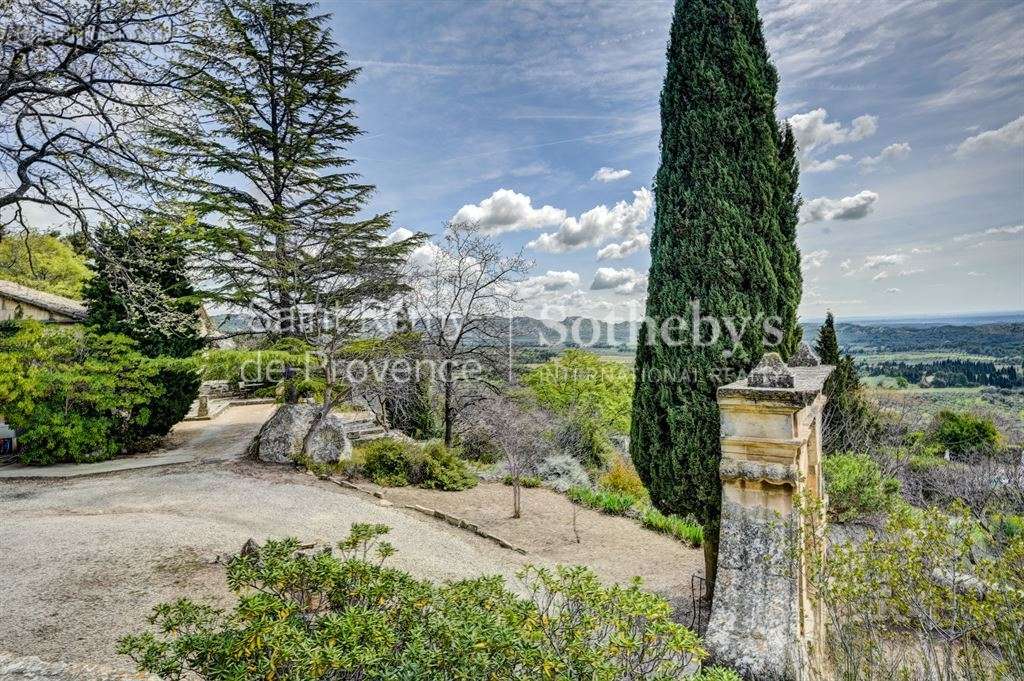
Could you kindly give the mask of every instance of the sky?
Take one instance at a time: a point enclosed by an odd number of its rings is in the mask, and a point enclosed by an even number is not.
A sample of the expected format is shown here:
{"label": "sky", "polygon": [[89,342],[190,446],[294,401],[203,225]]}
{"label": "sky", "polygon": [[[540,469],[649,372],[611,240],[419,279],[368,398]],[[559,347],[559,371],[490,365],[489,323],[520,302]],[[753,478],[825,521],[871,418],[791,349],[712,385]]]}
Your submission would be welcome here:
{"label": "sky", "polygon": [[[395,228],[439,234],[449,219],[476,221],[510,251],[521,249],[536,265],[521,289],[525,314],[550,319],[575,314],[619,319],[642,316],[654,209],[652,182],[659,160],[659,103],[673,3],[669,0],[621,0],[612,2],[324,0],[336,40],[362,72],[352,90],[363,134],[349,150],[365,180],[378,186],[371,209],[392,212]],[[790,120],[801,146],[801,194],[804,200],[798,237],[805,272],[800,316],[816,320],[828,309],[843,317],[1024,310],[1024,3],[984,0],[964,2],[774,0],[759,3],[769,48],[780,75],[777,116]]]}

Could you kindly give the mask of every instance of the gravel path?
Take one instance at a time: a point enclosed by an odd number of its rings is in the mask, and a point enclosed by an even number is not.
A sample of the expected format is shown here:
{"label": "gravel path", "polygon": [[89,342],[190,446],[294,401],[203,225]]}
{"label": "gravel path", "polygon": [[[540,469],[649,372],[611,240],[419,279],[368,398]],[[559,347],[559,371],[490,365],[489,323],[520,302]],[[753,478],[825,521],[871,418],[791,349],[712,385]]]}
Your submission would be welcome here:
{"label": "gravel path", "polygon": [[217,555],[237,551],[247,538],[295,536],[304,541],[334,541],[343,537],[352,522],[383,522],[394,528],[389,538],[399,551],[391,563],[426,578],[447,579],[497,573],[511,577],[524,558],[483,540],[411,513],[380,506],[379,502],[285,468],[272,468],[236,459],[269,412],[265,406],[235,408],[204,427],[187,424],[174,435],[180,447],[193,447],[202,453],[201,463],[61,481],[5,481],[0,484],[0,578],[3,582],[0,624],[0,650],[50,660],[98,663],[129,669],[129,661],[114,654],[115,641],[126,633],[139,630],[151,606],[184,594],[230,604],[223,582],[223,567],[212,562]]}
{"label": "gravel path", "polygon": [[[410,489],[386,491],[396,506],[282,466],[271,466],[243,459],[241,454],[274,406],[256,405],[232,408],[213,421],[181,423],[169,437],[167,453],[189,452],[196,462],[68,479],[0,481],[0,656],[37,656],[45,661],[96,664],[127,671],[131,661],[115,654],[116,639],[146,627],[145,618],[154,605],[185,595],[229,608],[232,603],[218,556],[236,552],[248,538],[295,536],[304,542],[333,543],[344,536],[353,522],[382,522],[393,528],[388,538],[399,551],[388,563],[422,578],[445,580],[492,574],[504,575],[513,589],[520,587],[513,574],[527,562],[550,565],[560,562],[590,565],[606,581],[622,581],[641,574],[649,588],[669,598],[679,613],[689,609],[689,576],[701,568],[701,552],[638,527],[634,521],[578,510],[579,544],[572,530],[572,506],[564,497],[544,490],[525,490],[524,519],[508,521],[509,489],[499,485],[483,485],[467,492],[447,493]],[[526,557],[470,533],[398,506],[410,502],[427,504],[469,518],[530,551]],[[0,673],[0,681],[21,678]]]}

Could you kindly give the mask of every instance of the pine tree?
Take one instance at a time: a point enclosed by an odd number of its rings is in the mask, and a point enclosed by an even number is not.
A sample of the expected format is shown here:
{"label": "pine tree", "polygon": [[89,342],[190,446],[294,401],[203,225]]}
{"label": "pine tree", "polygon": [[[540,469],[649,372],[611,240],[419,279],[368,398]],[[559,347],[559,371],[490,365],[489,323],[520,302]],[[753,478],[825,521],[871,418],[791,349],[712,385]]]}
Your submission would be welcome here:
{"label": "pine tree", "polygon": [[841,354],[834,323],[834,317],[831,311],[828,311],[824,322],[819,331],[818,337],[815,343],[815,350],[822,364],[836,366],[838,366],[841,358]]}
{"label": "pine tree", "polygon": [[194,365],[182,360],[190,357],[204,346],[199,323],[199,298],[186,274],[187,250],[180,230],[149,221],[120,229],[105,225],[94,230],[92,267],[96,274],[84,285],[84,297],[88,312],[86,324],[101,332],[123,334],[136,341],[139,352],[150,358],[159,358],[155,381],[163,390],[147,406],[149,417],[144,427],[132,436],[136,439],[149,435],[163,436],[184,417],[198,392],[200,379]]}
{"label": "pine tree", "polygon": [[[715,392],[723,377],[747,371],[759,360],[768,343],[786,356],[800,339],[795,321],[801,286],[798,252],[795,243],[798,169],[792,133],[780,127],[774,113],[778,79],[765,45],[755,0],[677,0],[667,55],[667,71],[661,98],[661,162],[655,181],[656,208],[647,304],[648,323],[640,327],[630,451],[655,505],[663,511],[693,515],[704,523],[706,572],[712,588],[717,557],[721,495],[719,476],[719,419]],[[701,315],[750,321],[734,353],[726,334],[711,343],[705,328],[702,343],[693,342],[688,324],[675,347],[663,339],[660,324],[672,318],[690,319],[692,302],[699,302]],[[781,337],[763,333],[762,324],[771,318]]]}
{"label": "pine tree", "polygon": [[869,441],[877,420],[875,413],[864,397],[858,373],[852,356],[842,353],[838,341],[833,314],[828,312],[815,344],[815,349],[822,363],[836,367],[825,383],[823,391],[827,398],[822,417],[823,424],[822,449],[827,454],[842,450],[862,449]]}
{"label": "pine tree", "polygon": [[331,38],[326,16],[313,14],[313,4],[289,0],[226,0],[218,3],[214,28],[207,34],[193,36],[176,65],[200,116],[193,126],[162,127],[152,131],[157,144],[194,172],[174,186],[200,221],[198,234],[206,248],[206,273],[213,299],[251,309],[283,335],[298,335],[298,311],[314,304],[321,310],[359,305],[368,300],[386,301],[402,290],[397,270],[418,238],[388,244],[384,239],[390,227],[390,213],[358,218],[375,188],[359,181],[343,151],[360,132],[346,91],[358,74]]}

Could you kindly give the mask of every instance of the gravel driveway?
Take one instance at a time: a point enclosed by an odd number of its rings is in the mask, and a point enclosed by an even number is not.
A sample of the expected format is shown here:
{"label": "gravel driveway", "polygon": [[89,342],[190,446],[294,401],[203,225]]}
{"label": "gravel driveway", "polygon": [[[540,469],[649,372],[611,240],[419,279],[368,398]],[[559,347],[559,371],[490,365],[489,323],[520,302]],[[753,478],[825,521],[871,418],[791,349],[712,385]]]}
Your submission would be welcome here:
{"label": "gravel driveway", "polygon": [[285,468],[272,468],[239,459],[241,452],[271,410],[266,406],[235,407],[213,422],[182,424],[172,438],[176,446],[199,452],[198,463],[66,480],[0,481],[0,651],[64,661],[99,663],[130,670],[130,662],[114,654],[115,641],[125,633],[140,630],[152,605],[183,595],[231,604],[223,582],[223,567],[213,562],[218,555],[237,551],[247,538],[295,536],[304,541],[332,542],[344,536],[352,522],[382,522],[393,528],[389,538],[399,551],[390,563],[425,578],[448,579],[487,574],[511,575],[527,559],[476,537],[415,514],[379,505],[375,500]]}

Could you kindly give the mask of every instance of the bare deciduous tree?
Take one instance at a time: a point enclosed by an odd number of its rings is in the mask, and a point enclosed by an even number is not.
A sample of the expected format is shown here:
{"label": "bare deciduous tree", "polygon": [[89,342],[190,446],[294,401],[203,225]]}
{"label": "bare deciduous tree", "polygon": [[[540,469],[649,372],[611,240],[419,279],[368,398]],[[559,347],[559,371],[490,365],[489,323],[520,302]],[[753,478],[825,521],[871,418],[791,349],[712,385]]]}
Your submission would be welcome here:
{"label": "bare deciduous tree", "polygon": [[553,452],[553,446],[549,433],[551,425],[542,413],[535,411],[527,412],[506,396],[497,396],[477,403],[473,410],[474,419],[489,433],[491,441],[502,457],[513,494],[513,518],[521,518],[521,494],[522,482],[525,477],[535,474],[538,464]]}
{"label": "bare deciduous tree", "polygon": [[505,255],[499,244],[475,225],[463,223],[448,223],[443,240],[428,263],[415,267],[410,305],[416,326],[432,359],[437,363],[437,378],[442,401],[442,414],[445,445],[452,445],[460,410],[487,396],[486,386],[494,387],[503,368],[504,352],[507,343],[508,323],[501,315],[508,314],[516,298],[515,285],[523,279],[533,264],[520,253]]}
{"label": "bare deciduous tree", "polygon": [[158,119],[181,115],[176,105],[179,81],[164,59],[196,21],[198,3],[173,0],[0,0],[0,38],[0,226],[0,240],[9,226],[30,227],[32,207],[59,214],[75,228],[87,234],[91,222],[127,220],[152,202],[147,195],[151,181],[167,170],[161,157],[146,148],[142,131]]}

